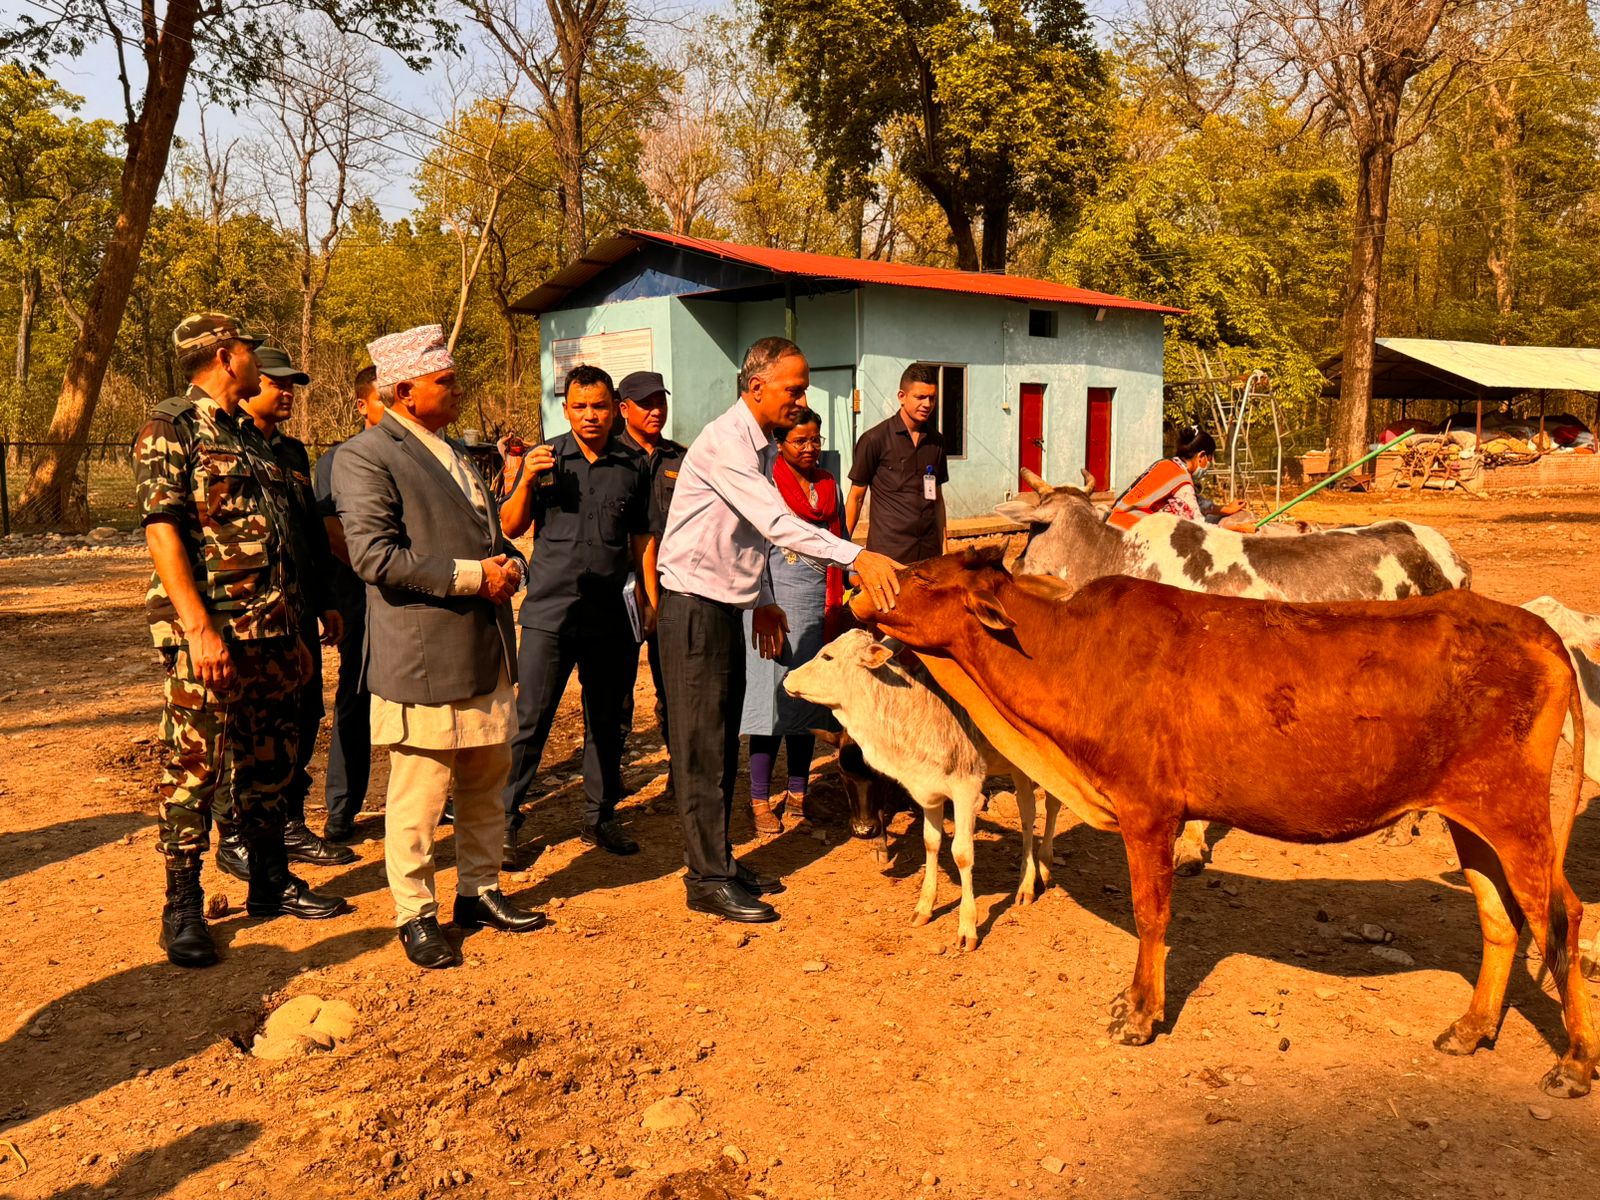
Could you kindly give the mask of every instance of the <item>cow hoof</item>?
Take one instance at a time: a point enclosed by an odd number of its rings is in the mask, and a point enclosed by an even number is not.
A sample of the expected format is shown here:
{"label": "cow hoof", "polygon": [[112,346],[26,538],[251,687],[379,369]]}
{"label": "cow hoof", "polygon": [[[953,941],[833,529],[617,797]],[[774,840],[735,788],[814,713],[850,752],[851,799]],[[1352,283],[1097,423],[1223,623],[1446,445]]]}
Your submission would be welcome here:
{"label": "cow hoof", "polygon": [[[1562,1099],[1576,1099],[1588,1094],[1591,1087],[1588,1077],[1590,1071],[1581,1065],[1575,1066],[1559,1062],[1541,1081],[1541,1088],[1547,1095]],[[1571,1072],[1575,1070],[1580,1072],[1584,1078],[1577,1078]]]}
{"label": "cow hoof", "polygon": [[1202,873],[1206,864],[1204,855],[1196,853],[1192,854],[1180,853],[1175,856],[1174,869],[1175,874],[1188,877],[1196,876]]}
{"label": "cow hoof", "polygon": [[979,940],[976,934],[970,935],[962,935],[959,940],[958,944],[961,951],[965,953],[974,951],[978,948]]}
{"label": "cow hoof", "polygon": [[1023,888],[1018,890],[1015,896],[1015,903],[1018,905],[1029,905],[1033,903],[1035,899],[1035,892],[1031,889]]}
{"label": "cow hoof", "polygon": [[1113,1021],[1107,1031],[1109,1039],[1118,1044],[1131,1046],[1146,1045],[1154,1040],[1153,1024],[1133,1023],[1121,1019]]}
{"label": "cow hoof", "polygon": [[927,925],[931,919],[931,914],[925,914],[921,912],[916,912],[913,916],[912,923],[913,927],[919,927]]}
{"label": "cow hoof", "polygon": [[1581,957],[1582,969],[1585,978],[1591,981],[1600,982],[1600,958],[1594,958],[1586,954]]}
{"label": "cow hoof", "polygon": [[1435,1049],[1450,1056],[1472,1056],[1479,1048],[1492,1044],[1492,1039],[1483,1035],[1464,1032],[1458,1021],[1437,1037],[1434,1042]]}

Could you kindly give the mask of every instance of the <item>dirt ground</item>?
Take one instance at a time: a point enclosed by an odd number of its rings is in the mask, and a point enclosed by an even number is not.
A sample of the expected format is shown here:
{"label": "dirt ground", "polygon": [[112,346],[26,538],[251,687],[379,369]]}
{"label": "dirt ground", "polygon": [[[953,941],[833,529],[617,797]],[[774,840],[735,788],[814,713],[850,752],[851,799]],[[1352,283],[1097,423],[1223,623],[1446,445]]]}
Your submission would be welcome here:
{"label": "dirt ground", "polygon": [[[506,890],[552,912],[555,928],[519,939],[482,931],[466,940],[461,970],[425,974],[409,967],[393,939],[382,865],[381,758],[354,867],[305,871],[319,887],[350,898],[354,913],[324,924],[227,916],[216,924],[224,962],[201,973],[170,968],[156,943],[162,884],[152,818],[159,677],[141,617],[146,561],[136,548],[14,550],[0,583],[0,1197],[576,1197],[724,1200],[731,1197],[1056,1196],[1556,1197],[1592,1191],[1600,1139],[1600,1099],[1549,1101],[1536,1087],[1563,1041],[1557,1004],[1521,960],[1498,1046],[1466,1060],[1440,1056],[1430,1043],[1467,1005],[1480,947],[1471,898],[1437,825],[1410,845],[1293,846],[1228,833],[1204,875],[1177,882],[1166,1030],[1145,1049],[1107,1044],[1107,1004],[1130,977],[1135,949],[1123,854],[1116,838],[1076,825],[1059,838],[1055,886],[1030,907],[1012,903],[1020,841],[1013,797],[997,791],[980,823],[976,875],[982,948],[955,951],[957,886],[948,858],[934,923],[910,926],[922,859],[919,833],[900,817],[886,868],[846,832],[831,765],[817,768],[827,841],[796,833],[759,846],[742,809],[735,830],[754,866],[786,877],[780,924],[739,929],[685,911],[675,814],[658,803],[664,768],[644,671],[624,818],[645,852],[620,861],[576,841],[577,693],[570,693],[547,760],[550,791],[529,819],[548,850]],[[1404,502],[1345,497],[1305,506],[1314,521],[1414,518],[1439,527],[1474,566],[1479,590],[1514,603],[1548,591],[1575,608],[1600,612],[1600,496],[1426,497]],[[348,1000],[360,1014],[355,1035],[335,1052],[273,1064],[243,1052],[267,1010],[301,993]],[[1581,896],[1600,902],[1600,806],[1578,821],[1567,868]],[[687,1128],[645,1130],[643,1111],[669,1095],[689,1102]],[[1378,924],[1414,965],[1385,960],[1345,933]],[[243,887],[207,868],[207,884],[241,905]],[[448,831],[439,883],[447,904],[454,882]]]}

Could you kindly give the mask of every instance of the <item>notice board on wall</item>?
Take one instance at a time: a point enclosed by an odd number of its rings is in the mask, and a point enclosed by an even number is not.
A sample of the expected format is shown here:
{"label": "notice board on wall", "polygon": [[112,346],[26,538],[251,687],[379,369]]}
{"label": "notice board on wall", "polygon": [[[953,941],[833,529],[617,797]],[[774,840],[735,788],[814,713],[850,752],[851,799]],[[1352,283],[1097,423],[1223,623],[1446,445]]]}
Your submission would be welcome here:
{"label": "notice board on wall", "polygon": [[654,370],[653,355],[653,330],[645,328],[593,334],[577,338],[555,339],[552,348],[555,378],[555,395],[563,395],[567,376],[576,365],[585,364],[599,367],[607,372],[616,385],[631,372]]}

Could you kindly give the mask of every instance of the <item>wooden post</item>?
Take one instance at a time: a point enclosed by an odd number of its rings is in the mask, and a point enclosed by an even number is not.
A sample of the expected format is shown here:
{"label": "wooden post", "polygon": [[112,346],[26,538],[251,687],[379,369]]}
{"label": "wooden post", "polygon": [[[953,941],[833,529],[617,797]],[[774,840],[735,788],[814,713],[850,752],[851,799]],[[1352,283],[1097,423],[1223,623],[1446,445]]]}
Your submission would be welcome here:
{"label": "wooden post", "polygon": [[7,463],[10,447],[6,440],[0,438],[0,536],[10,536],[10,518],[7,476]]}
{"label": "wooden post", "polygon": [[1476,408],[1475,453],[1481,450],[1482,437],[1483,398],[1481,390],[1477,393]]}
{"label": "wooden post", "polygon": [[1539,413],[1540,417],[1539,426],[1539,437],[1541,444],[1544,440],[1545,430],[1545,421],[1546,391],[1541,389],[1539,393]]}

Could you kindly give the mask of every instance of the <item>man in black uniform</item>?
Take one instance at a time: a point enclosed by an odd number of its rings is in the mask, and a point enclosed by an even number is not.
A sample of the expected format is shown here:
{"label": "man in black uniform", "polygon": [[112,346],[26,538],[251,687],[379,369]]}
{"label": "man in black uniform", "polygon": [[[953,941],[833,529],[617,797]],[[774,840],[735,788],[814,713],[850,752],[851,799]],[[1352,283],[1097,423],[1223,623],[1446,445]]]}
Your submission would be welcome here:
{"label": "man in black uniform", "polygon": [[870,488],[871,505],[867,549],[907,564],[944,554],[946,522],[943,488],[949,477],[944,441],[932,421],[937,391],[937,367],[924,363],[912,363],[902,374],[897,395],[900,407],[896,413],[864,433],[855,445],[845,516],[846,532],[853,534]]}
{"label": "man in black uniform", "polygon": [[[340,660],[325,784],[325,802],[328,814],[324,835],[326,840],[341,844],[355,839],[355,819],[362,810],[369,782],[371,753],[370,726],[371,699],[362,682],[363,650],[366,626],[366,587],[349,565],[349,558],[332,488],[332,471],[339,445],[320,455],[315,468],[316,500],[333,557],[332,595],[345,627],[339,643]],[[366,429],[377,425],[385,411],[376,386],[376,368],[370,364],[360,368],[355,378],[355,411]]]}
{"label": "man in black uniform", "polygon": [[580,364],[566,379],[564,410],[572,431],[506,462],[506,477],[516,481],[500,509],[503,532],[513,538],[535,529],[526,592],[518,618],[522,627],[518,658],[518,729],[505,797],[507,824],[504,853],[507,867],[517,866],[521,807],[537,773],[547,738],[569,676],[576,665],[582,686],[585,731],[583,840],[618,855],[634,854],[639,848],[613,818],[621,796],[622,708],[637,673],[637,643],[631,631],[622,589],[631,568],[644,585],[639,605],[643,630],[653,630],[657,591],[654,538],[650,526],[650,483],[643,457],[612,438],[617,406],[611,378],[600,368]]}
{"label": "man in black uniform", "polygon": [[[663,435],[668,413],[668,393],[660,373],[641,371],[624,376],[618,388],[623,429],[617,435],[619,442],[646,455],[651,482],[651,530],[658,538],[664,529],[679,468],[687,447]],[[656,694],[655,711],[663,742],[667,742],[668,732],[658,638],[653,631],[646,639],[647,657]],[[634,699],[631,687],[625,701],[622,729],[625,743],[633,725]],[[668,781],[664,796],[670,800],[673,790],[670,757]]]}
{"label": "man in black uniform", "polygon": [[311,783],[308,767],[324,713],[322,658],[317,626],[321,622],[321,646],[335,645],[342,639],[343,623],[332,588],[334,562],[315,498],[308,453],[303,443],[281,431],[281,425],[292,415],[295,386],[309,385],[310,377],[296,368],[284,350],[264,345],[256,351],[260,374],[260,392],[242,403],[287,477],[291,520],[291,550],[306,601],[300,636],[311,651],[312,673],[297,696],[299,736],[294,773],[284,794],[286,817],[284,840],[289,861],[321,866],[346,865],[358,859],[351,849],[328,842],[311,831],[305,821],[305,805]]}

